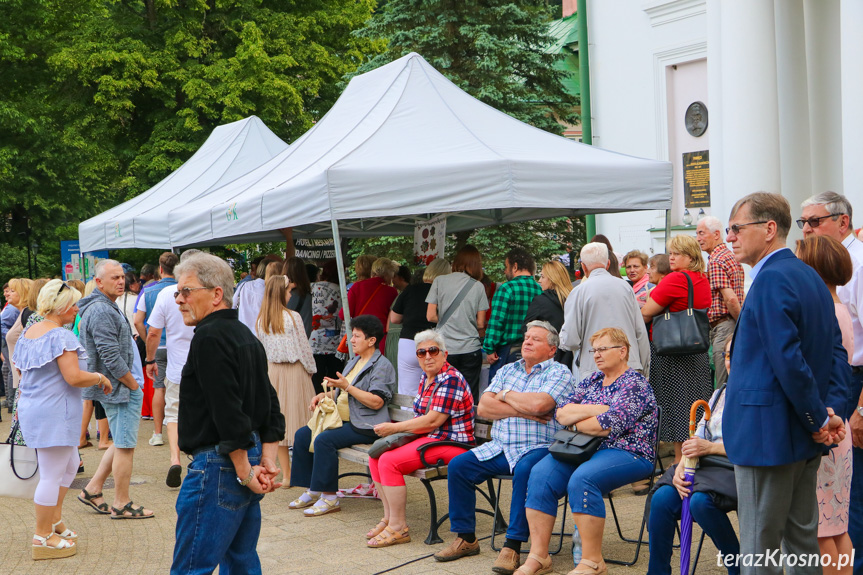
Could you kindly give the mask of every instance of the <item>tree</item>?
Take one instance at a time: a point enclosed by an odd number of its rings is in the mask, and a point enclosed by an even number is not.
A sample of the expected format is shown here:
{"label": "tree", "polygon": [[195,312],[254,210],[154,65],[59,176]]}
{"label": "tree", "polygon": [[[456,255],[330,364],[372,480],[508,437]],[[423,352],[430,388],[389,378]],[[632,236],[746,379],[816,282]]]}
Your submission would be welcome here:
{"label": "tree", "polygon": [[545,52],[545,48],[553,42],[546,31],[553,12],[545,0],[524,0],[517,2],[502,0],[389,0],[357,35],[369,39],[385,39],[386,51],[372,58],[361,67],[359,72],[367,71],[415,51],[458,86],[481,101],[520,120],[555,134],[563,132],[559,120],[573,125],[579,120],[572,108],[578,104],[564,89],[562,81],[566,73],[553,67],[560,55]]}

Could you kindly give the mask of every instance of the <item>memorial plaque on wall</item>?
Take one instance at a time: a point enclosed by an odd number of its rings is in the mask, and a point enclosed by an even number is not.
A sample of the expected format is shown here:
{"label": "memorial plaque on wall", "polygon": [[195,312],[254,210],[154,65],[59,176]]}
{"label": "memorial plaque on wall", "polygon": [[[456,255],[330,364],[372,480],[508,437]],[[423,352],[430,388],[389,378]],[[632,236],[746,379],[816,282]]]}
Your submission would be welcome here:
{"label": "memorial plaque on wall", "polygon": [[683,153],[683,176],[685,208],[710,207],[710,183],[709,150],[695,152]]}

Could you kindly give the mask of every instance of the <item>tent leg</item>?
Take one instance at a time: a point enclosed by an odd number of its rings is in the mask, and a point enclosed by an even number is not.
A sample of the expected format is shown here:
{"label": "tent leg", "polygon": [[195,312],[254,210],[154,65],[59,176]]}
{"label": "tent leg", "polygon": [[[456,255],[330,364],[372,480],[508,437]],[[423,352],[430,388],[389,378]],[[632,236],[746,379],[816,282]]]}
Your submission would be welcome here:
{"label": "tent leg", "polygon": [[665,217],[665,242],[664,240],[665,248],[666,255],[668,251],[668,243],[670,239],[671,233],[671,209],[666,210]]}
{"label": "tent leg", "polygon": [[[332,219],[331,222],[339,280],[343,311],[346,329],[346,333],[350,336],[350,323],[351,319],[347,296],[345,269],[341,245],[338,223],[336,219]],[[350,343],[348,346],[349,353],[349,357],[353,358],[354,354]]]}

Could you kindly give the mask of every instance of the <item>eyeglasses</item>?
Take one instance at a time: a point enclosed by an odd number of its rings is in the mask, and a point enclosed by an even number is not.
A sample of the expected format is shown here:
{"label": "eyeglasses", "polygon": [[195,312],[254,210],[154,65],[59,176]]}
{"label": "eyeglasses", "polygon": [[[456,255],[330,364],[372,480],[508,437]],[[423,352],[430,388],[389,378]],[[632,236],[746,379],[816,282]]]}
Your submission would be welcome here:
{"label": "eyeglasses", "polygon": [[63,289],[71,289],[65,282],[61,282],[61,284],[58,290],[57,295],[58,296],[61,294]]}
{"label": "eyeglasses", "polygon": [[617,349],[625,347],[626,346],[617,345],[619,346],[610,346],[606,347],[592,348],[588,350],[588,353],[593,354],[599,353],[603,353],[608,350],[613,349]]}
{"label": "eyeglasses", "polygon": [[420,348],[416,350],[416,356],[421,359],[425,357],[427,353],[430,357],[437,357],[441,351],[437,346],[433,346],[428,348]]}
{"label": "eyeglasses", "polygon": [[752,222],[741,224],[736,224],[732,225],[728,228],[725,229],[727,235],[732,231],[737,236],[743,228],[747,226],[753,225],[764,224],[768,223],[768,221],[758,221],[756,222]]}
{"label": "eyeglasses", "polygon": [[180,289],[174,293],[174,297],[175,301],[181,294],[185,299],[189,297],[192,291],[200,290],[205,289],[215,289],[211,287],[198,287],[196,288],[184,288]]}
{"label": "eyeglasses", "polygon": [[816,228],[820,226],[822,220],[827,218],[831,218],[835,221],[838,217],[846,214],[839,213],[837,214],[829,214],[825,216],[817,217],[813,217],[806,219],[801,218],[801,219],[796,220],[797,226],[802,230],[807,223],[811,228]]}

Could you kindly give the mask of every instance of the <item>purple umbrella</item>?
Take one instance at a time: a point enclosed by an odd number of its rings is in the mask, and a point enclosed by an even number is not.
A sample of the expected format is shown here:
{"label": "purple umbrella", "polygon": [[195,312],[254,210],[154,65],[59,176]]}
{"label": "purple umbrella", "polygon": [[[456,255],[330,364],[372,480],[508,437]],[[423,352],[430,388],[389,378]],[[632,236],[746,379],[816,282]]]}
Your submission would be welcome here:
{"label": "purple umbrella", "polygon": [[[687,495],[682,502],[680,533],[680,575],[689,575],[691,545],[692,539],[692,525],[693,521],[690,510],[690,499]],[[710,420],[711,412],[709,404],[703,400],[698,400],[691,406],[689,428],[690,438],[695,435],[697,412],[699,406],[703,406],[706,420]],[[698,458],[684,457],[680,465],[684,465],[684,481],[693,482],[696,468],[698,463]]]}

